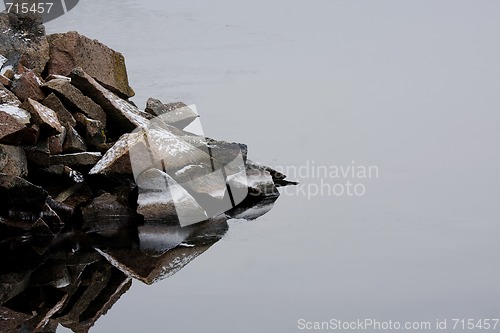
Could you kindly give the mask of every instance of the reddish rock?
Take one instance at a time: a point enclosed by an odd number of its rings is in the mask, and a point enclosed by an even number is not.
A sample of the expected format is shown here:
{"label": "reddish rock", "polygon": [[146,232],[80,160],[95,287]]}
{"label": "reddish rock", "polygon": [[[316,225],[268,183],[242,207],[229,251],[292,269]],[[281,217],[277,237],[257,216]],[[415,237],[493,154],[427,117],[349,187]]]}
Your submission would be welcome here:
{"label": "reddish rock", "polygon": [[29,164],[35,165],[41,167],[48,167],[50,164],[50,149],[48,140],[38,142],[36,145],[28,146],[24,146],[25,153]]}
{"label": "reddish rock", "polygon": [[10,105],[19,106],[21,103],[17,97],[9,90],[2,85],[0,83],[0,104],[6,104]]}
{"label": "reddish rock", "polygon": [[96,149],[101,150],[105,148],[106,141],[105,128],[101,122],[96,120],[91,119],[80,113],[76,113],[75,116],[77,122],[79,126],[83,131],[85,136],[85,140],[88,145]]}
{"label": "reddish rock", "polygon": [[102,155],[101,153],[91,152],[81,152],[83,153],[64,154],[58,155],[54,155],[50,157],[50,165],[57,165],[59,164],[63,165],[80,167],[83,166],[93,166],[101,159]]}
{"label": "reddish rock", "polygon": [[73,127],[76,126],[76,121],[69,111],[65,108],[60,99],[52,92],[48,97],[43,100],[42,104],[51,109],[56,113],[58,118],[62,125],[66,127],[71,126]]}
{"label": "reddish rock", "polygon": [[96,40],[92,40],[75,32],[67,32],[48,36],[50,47],[50,59],[48,63],[48,70],[49,74],[67,75],[76,67],[80,67],[104,86],[122,97],[127,98],[134,96],[135,94],[129,84],[124,58],[122,54],[111,49]]}
{"label": "reddish rock", "polygon": [[73,127],[68,127],[66,135],[65,140],[63,144],[63,152],[66,153],[76,153],[88,151],[87,150],[86,144],[83,139],[80,135]]}
{"label": "reddish rock", "polygon": [[[147,125],[152,116],[146,112],[140,111],[137,107],[122,99],[101,85],[89,75],[84,72],[81,68],[75,68],[71,74],[72,84],[90,97],[104,109],[116,131],[119,135],[133,130],[138,127],[143,127]],[[100,119],[93,118],[93,119],[100,120]]]}
{"label": "reddish rock", "polygon": [[18,79],[14,79],[12,86],[12,92],[23,102],[30,98],[37,101],[41,101],[45,98],[45,94],[40,87],[44,84],[42,80],[34,71],[27,71],[19,76]]}
{"label": "reddish rock", "polygon": [[63,128],[56,114],[53,110],[34,100],[28,99],[23,105],[24,109],[28,110],[32,116],[33,122],[41,128],[42,132],[48,133],[48,135],[52,135],[59,134],[63,133]]}
{"label": "reddish rock", "polygon": [[46,83],[43,87],[51,91],[56,93],[59,98],[64,102],[71,112],[80,112],[92,119],[101,121],[106,126],[106,115],[102,108],[91,99],[83,94],[83,93],[66,80],[62,79],[55,79]]}
{"label": "reddish rock", "polygon": [[16,106],[12,105],[4,104],[0,104],[0,124],[2,124],[0,127],[0,143],[4,143],[19,144],[22,139],[22,135],[23,131],[30,122],[30,114],[26,111]]}

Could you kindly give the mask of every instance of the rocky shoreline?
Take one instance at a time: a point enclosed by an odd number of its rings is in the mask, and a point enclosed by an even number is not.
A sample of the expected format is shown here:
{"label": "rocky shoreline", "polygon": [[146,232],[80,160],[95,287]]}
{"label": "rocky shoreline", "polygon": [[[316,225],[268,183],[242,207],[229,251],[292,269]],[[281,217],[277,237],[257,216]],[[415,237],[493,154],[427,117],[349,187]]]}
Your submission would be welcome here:
{"label": "rocky shoreline", "polygon": [[[247,159],[247,145],[208,138],[185,129],[199,117],[192,108],[180,102],[165,104],[151,97],[143,111],[130,100],[135,91],[129,86],[124,56],[100,43],[74,32],[46,35],[40,17],[0,13],[0,172],[0,256],[3,265],[0,269],[0,332],[54,332],[60,323],[76,332],[87,332],[130,286],[132,278],[150,284],[174,274],[220,239],[228,229],[227,220],[233,218],[255,219],[269,211],[279,195],[277,187],[290,185],[285,176],[268,167],[258,165]],[[222,175],[222,184],[213,174]]]}

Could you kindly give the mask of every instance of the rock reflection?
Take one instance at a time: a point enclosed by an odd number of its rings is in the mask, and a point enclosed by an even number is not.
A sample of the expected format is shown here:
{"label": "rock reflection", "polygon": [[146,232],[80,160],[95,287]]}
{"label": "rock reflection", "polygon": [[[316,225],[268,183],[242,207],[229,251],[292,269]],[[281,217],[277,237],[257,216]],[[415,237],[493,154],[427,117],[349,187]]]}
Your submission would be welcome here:
{"label": "rock reflection", "polygon": [[[228,220],[232,218],[245,219],[255,219],[269,211],[280,194],[274,184],[280,182],[269,173],[257,173],[250,163],[248,169],[250,193],[242,203],[230,211],[198,224],[183,227],[177,222],[161,223],[149,223],[137,218],[132,219],[125,209],[107,210],[108,218],[102,210],[85,213],[90,216],[80,230],[63,230],[55,237],[52,228],[42,221],[22,224],[9,222],[5,217],[0,218],[0,259],[0,331],[5,333],[16,332],[55,332],[59,324],[77,332],[87,332],[118,300],[131,286],[133,278],[149,285],[171,276],[180,270],[222,238],[228,229]],[[105,195],[96,203],[114,201],[114,197]],[[105,227],[98,228],[93,219],[100,220],[100,225]]]}

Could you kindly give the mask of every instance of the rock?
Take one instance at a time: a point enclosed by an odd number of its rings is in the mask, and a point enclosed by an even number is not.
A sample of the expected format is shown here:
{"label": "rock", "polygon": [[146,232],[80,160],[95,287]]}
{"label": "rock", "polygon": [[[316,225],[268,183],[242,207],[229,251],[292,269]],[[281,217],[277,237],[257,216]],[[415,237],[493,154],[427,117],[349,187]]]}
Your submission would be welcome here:
{"label": "rock", "polygon": [[80,112],[92,119],[101,121],[106,126],[106,115],[102,108],[79,90],[66,80],[62,79],[55,79],[46,83],[43,87],[51,91],[56,93],[59,98],[69,107],[71,112]]}
{"label": "rock", "polygon": [[35,145],[37,144],[40,136],[40,129],[38,125],[34,124],[24,130],[23,133],[22,140],[22,144],[30,146]]}
{"label": "rock", "polygon": [[34,123],[39,126],[43,134],[45,132],[48,136],[63,133],[64,130],[55,112],[42,104],[30,98],[25,102],[23,104],[23,108],[27,110],[31,113],[32,117]]}
{"label": "rock", "polygon": [[[11,299],[20,293],[28,287],[31,274],[31,271],[26,271],[22,272],[12,272],[8,274],[0,274],[0,305]],[[0,322],[3,321],[3,317],[0,317]]]}
{"label": "rock", "polygon": [[36,166],[42,167],[46,167],[50,165],[50,148],[48,140],[38,142],[36,145],[28,146],[24,146],[25,153],[29,164],[32,164]]}
{"label": "rock", "polygon": [[128,207],[119,202],[114,196],[108,193],[105,193],[100,196],[92,200],[90,204],[82,208],[83,226],[83,230],[89,232],[115,231],[129,224],[133,220],[135,213]]}
{"label": "rock", "polygon": [[54,135],[48,138],[49,149],[51,155],[62,154],[63,152],[63,143],[65,142],[66,134],[66,129],[62,126],[63,131],[64,132],[58,135]]}
{"label": "rock", "polygon": [[14,146],[0,145],[0,173],[8,174],[8,175],[20,177],[26,177],[28,173],[27,163],[26,156],[23,149],[19,147]]}
{"label": "rock", "polygon": [[66,33],[49,35],[48,38],[50,45],[50,59],[48,63],[48,70],[49,74],[69,75],[72,70],[76,67],[80,67],[104,86],[122,97],[127,98],[136,95],[129,85],[125,62],[123,55],[111,49],[95,40],[92,40],[75,32],[68,32]]}
{"label": "rock", "polygon": [[0,127],[0,143],[6,143],[19,144],[22,139],[22,135],[23,131],[30,122],[30,116],[29,112],[18,107],[13,105],[5,104],[0,104],[0,124],[2,124]]}
{"label": "rock", "polygon": [[150,114],[157,117],[164,123],[172,126],[182,130],[194,121],[199,115],[185,104],[181,102],[165,104],[162,104],[162,102],[156,99],[151,98],[147,101],[147,105],[145,111]]}
{"label": "rock", "polygon": [[69,127],[63,144],[63,152],[66,153],[78,153],[87,151],[87,148],[85,143],[83,139],[80,135],[73,127]]}
{"label": "rock", "polygon": [[23,102],[29,99],[32,99],[37,101],[41,101],[45,98],[45,94],[42,90],[41,86],[44,84],[41,78],[33,71],[27,71],[19,76],[19,77],[13,80],[12,87],[12,92]]}
{"label": "rock", "polygon": [[189,165],[196,165],[207,162],[210,163],[210,158],[206,153],[187,143],[177,136],[162,129],[150,129],[137,131],[133,133],[123,135],[112,148],[107,151],[103,158],[89,173],[94,174],[129,173],[132,171],[136,177],[146,170],[152,168],[164,170],[171,174]]}
{"label": "rock", "polygon": [[62,203],[74,209],[90,201],[93,197],[93,193],[89,186],[83,183],[79,183],[74,185],[66,190],[60,193],[55,199],[56,202]]}
{"label": "rock", "polygon": [[34,212],[43,210],[47,197],[47,193],[43,188],[36,186],[29,182],[21,178],[9,175],[0,174],[0,215],[1,215],[13,210]]}
{"label": "rock", "polygon": [[33,69],[37,73],[42,73],[49,58],[49,47],[42,22],[41,17],[37,16],[8,14],[4,12],[0,14],[0,31],[3,31],[0,35],[0,54],[4,56],[7,60],[3,65],[16,69],[23,66],[29,69]]}
{"label": "rock", "polygon": [[49,262],[36,270],[32,273],[31,282],[30,284],[33,286],[49,286],[57,289],[64,288],[70,285],[71,281],[70,275],[66,266],[61,264],[54,263],[52,264]]}
{"label": "rock", "polygon": [[72,127],[76,126],[76,121],[72,115],[64,106],[58,97],[54,93],[50,93],[48,97],[43,100],[42,104],[47,107],[51,109],[56,113],[58,118],[60,122],[63,126],[67,127],[71,126]]}
{"label": "rock", "polygon": [[91,119],[80,113],[76,113],[75,117],[78,124],[85,134],[85,140],[88,145],[95,148],[95,149],[102,150],[106,143],[105,127],[103,125],[100,121]]}
{"label": "rock", "polygon": [[20,106],[21,103],[19,99],[9,90],[2,85],[0,83],[0,105],[5,104],[15,106]]}
{"label": "rock", "polygon": [[[115,132],[119,135],[133,130],[137,127],[145,127],[148,123],[148,119],[152,117],[147,113],[139,110],[139,109],[128,102],[122,99],[101,85],[95,80],[80,68],[75,68],[71,73],[72,84],[83,92],[97,103],[104,109],[110,120],[110,125],[115,127]],[[101,120],[91,117],[89,117],[97,120]]]}
{"label": "rock", "polygon": [[[120,174],[131,175],[133,174],[131,162],[130,163],[129,147],[140,143],[141,139],[140,135],[127,133],[121,136],[119,140],[105,153],[103,157],[91,170],[89,174],[93,175],[100,174],[105,175]],[[147,147],[144,145],[140,145],[144,152],[147,152]],[[140,147],[136,149],[140,152]]]}
{"label": "rock", "polygon": [[88,167],[93,166],[102,158],[102,154],[98,152],[83,152],[79,153],[55,155],[50,156],[50,165],[56,165],[60,164],[69,166],[82,167]]}
{"label": "rock", "polygon": [[208,219],[206,212],[188,192],[167,174],[157,169],[151,169],[141,174],[136,180],[139,190],[137,213],[141,214],[146,222],[151,223],[166,223],[178,220],[182,227],[201,222]]}

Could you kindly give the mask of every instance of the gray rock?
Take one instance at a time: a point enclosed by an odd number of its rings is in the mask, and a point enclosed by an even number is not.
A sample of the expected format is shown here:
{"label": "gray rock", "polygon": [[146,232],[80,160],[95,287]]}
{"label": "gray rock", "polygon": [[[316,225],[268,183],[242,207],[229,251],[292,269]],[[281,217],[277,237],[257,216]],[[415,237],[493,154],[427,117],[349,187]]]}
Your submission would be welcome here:
{"label": "gray rock", "polygon": [[32,69],[38,73],[42,73],[49,58],[49,47],[42,22],[40,17],[35,17],[28,15],[17,15],[4,13],[0,13],[0,47],[0,54],[4,56],[7,60],[3,67],[9,66],[15,71],[24,66],[29,69]]}
{"label": "gray rock", "polygon": [[0,173],[6,174],[19,177],[26,177],[28,174],[27,161],[26,156],[23,149],[19,147],[15,146],[0,145]]}
{"label": "gray rock", "polygon": [[137,213],[141,214],[146,222],[151,223],[166,223],[178,220],[181,226],[186,226],[203,221],[208,219],[206,212],[190,194],[172,178],[168,174],[156,169],[150,169],[139,176],[136,180],[139,190]]}
{"label": "gray rock", "polygon": [[[133,130],[137,127],[143,127],[147,125],[151,115],[140,110],[136,107],[128,102],[122,99],[104,87],[86,73],[80,68],[76,68],[71,73],[72,84],[90,97],[104,109],[109,118],[112,125],[116,127],[115,132],[120,135]],[[102,120],[91,117],[89,117],[98,120]]]}
{"label": "gray rock", "polygon": [[199,115],[185,104],[181,102],[172,103],[166,104],[162,104],[162,102],[156,99],[151,98],[147,101],[147,105],[145,111],[150,114],[161,119],[162,122],[182,130],[194,121]]}
{"label": "gray rock", "polygon": [[68,166],[83,167],[88,167],[93,166],[102,158],[102,154],[98,152],[83,152],[79,153],[55,155],[50,156],[50,165],[56,165],[60,164]]}
{"label": "gray rock", "polygon": [[72,70],[76,67],[80,67],[104,86],[122,97],[127,98],[134,96],[135,93],[129,85],[125,62],[123,55],[111,49],[95,40],[92,40],[75,32],[69,32],[50,35],[48,37],[50,45],[50,59],[48,63],[48,70],[49,74],[69,75]]}
{"label": "gray rock", "polygon": [[83,94],[83,93],[66,80],[62,79],[55,79],[46,83],[43,87],[53,92],[67,105],[71,112],[80,112],[92,119],[101,121],[106,126],[106,115],[102,108],[91,99]]}
{"label": "gray rock", "polygon": [[55,112],[49,108],[38,102],[30,98],[22,104],[23,108],[31,113],[32,117],[34,123],[39,126],[42,131],[49,135],[61,134],[64,130]]}

